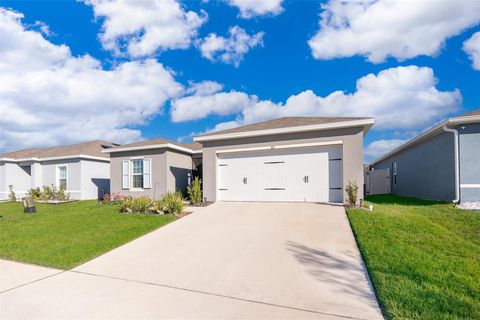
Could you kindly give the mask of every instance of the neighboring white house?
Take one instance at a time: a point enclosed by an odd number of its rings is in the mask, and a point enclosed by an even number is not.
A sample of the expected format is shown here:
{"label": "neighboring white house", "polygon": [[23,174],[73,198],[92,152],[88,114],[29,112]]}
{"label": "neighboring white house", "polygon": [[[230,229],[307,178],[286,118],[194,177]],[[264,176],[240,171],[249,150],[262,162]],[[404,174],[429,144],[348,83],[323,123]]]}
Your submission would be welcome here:
{"label": "neighboring white house", "polygon": [[101,151],[117,145],[109,142],[96,140],[84,143],[59,147],[27,149],[8,153],[0,154],[0,200],[8,199],[9,186],[12,185],[17,198],[25,196],[29,189],[46,185],[59,187],[64,186],[72,199],[96,199],[109,192],[110,176],[110,158]]}

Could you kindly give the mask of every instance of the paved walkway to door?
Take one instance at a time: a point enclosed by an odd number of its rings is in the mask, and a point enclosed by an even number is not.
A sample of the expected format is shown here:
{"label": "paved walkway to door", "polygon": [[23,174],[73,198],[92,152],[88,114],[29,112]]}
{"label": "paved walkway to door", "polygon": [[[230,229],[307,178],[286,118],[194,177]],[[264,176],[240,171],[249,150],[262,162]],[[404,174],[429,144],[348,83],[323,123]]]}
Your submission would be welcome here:
{"label": "paved walkway to door", "polygon": [[[0,286],[0,318],[104,318],[143,319],[147,318],[208,319],[382,319],[375,296],[370,286],[343,207],[301,203],[216,203],[127,244],[70,271],[40,270],[23,282],[20,272],[14,280]],[[14,277],[13,263],[0,260],[0,272],[10,269],[10,277]]]}

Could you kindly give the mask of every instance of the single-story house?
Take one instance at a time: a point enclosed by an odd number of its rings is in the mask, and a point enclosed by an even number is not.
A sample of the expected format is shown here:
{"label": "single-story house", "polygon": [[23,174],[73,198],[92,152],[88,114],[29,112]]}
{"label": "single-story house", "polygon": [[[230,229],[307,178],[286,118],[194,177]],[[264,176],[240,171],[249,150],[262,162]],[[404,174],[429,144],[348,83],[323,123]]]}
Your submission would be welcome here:
{"label": "single-story house", "polygon": [[64,186],[72,199],[96,199],[109,192],[110,160],[102,151],[116,145],[109,142],[98,140],[74,145],[45,148],[35,148],[0,154],[0,200],[8,200],[9,186],[12,185],[17,198],[24,197],[29,189],[46,185],[59,187]]}
{"label": "single-story house", "polygon": [[370,164],[371,170],[389,170],[390,189],[393,194],[434,200],[458,202],[469,202],[480,201],[480,109],[475,111],[447,119],[374,161]]}
{"label": "single-story house", "polygon": [[359,187],[358,198],[363,198],[363,138],[374,122],[374,118],[333,117],[286,117],[225,130],[208,133],[194,138],[194,141],[201,143],[203,147],[203,197],[208,201],[271,201],[332,202],[341,203],[346,201],[344,189],[349,181],[356,183]]}
{"label": "single-story house", "polygon": [[110,189],[112,194],[118,194],[135,197],[144,196],[148,196],[154,199],[158,199],[164,194],[169,191],[184,191],[189,184],[192,178],[196,175],[202,164],[202,150],[200,144],[193,142],[187,144],[183,144],[160,138],[122,145],[104,150],[102,152],[110,154]]}

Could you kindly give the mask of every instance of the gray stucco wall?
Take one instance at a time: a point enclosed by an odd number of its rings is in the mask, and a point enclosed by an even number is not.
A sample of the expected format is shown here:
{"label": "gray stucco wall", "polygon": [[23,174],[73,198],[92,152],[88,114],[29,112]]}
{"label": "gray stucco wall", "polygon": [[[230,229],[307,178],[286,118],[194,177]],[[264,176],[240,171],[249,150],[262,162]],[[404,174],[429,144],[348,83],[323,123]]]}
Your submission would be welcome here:
{"label": "gray stucco wall", "polygon": [[474,124],[466,124],[456,127],[459,133],[460,161],[460,198],[461,202],[480,201],[480,123]]}
{"label": "gray stucco wall", "polygon": [[[173,191],[178,190],[183,192],[187,184],[187,173],[191,171],[192,167],[192,159],[190,155],[162,148],[162,149],[140,150],[110,153],[110,190],[112,194],[119,193],[123,195],[135,197],[144,196],[148,196],[155,199],[159,199],[164,194],[168,191]],[[122,189],[122,161],[140,157],[152,159],[152,188],[138,191],[128,190]]]}
{"label": "gray stucco wall", "polygon": [[192,173],[193,162],[191,155],[171,151],[167,151],[167,190],[172,191],[176,191],[185,192],[188,185],[188,175]]}
{"label": "gray stucco wall", "polygon": [[9,191],[9,185],[13,186],[15,194],[18,199],[25,196],[26,193],[30,188],[31,175],[16,163],[7,162],[3,162],[0,165],[0,200],[8,199]]}
{"label": "gray stucco wall", "polygon": [[209,201],[216,201],[217,180],[216,151],[235,148],[246,148],[253,147],[268,146],[273,143],[278,144],[293,144],[302,143],[325,142],[339,140],[343,140],[343,185],[345,186],[349,181],[356,182],[360,189],[358,195],[359,199],[363,198],[363,192],[361,186],[363,186],[363,129],[359,127],[357,128],[351,128],[310,132],[295,133],[276,135],[226,140],[203,142],[203,196]]}
{"label": "gray stucco wall", "polygon": [[[110,156],[110,190],[112,194],[120,193],[122,195],[135,197],[146,196],[157,199],[161,197],[161,195],[165,193],[167,189],[167,166],[166,149],[151,149],[149,150],[140,150],[111,153]],[[130,160],[133,158],[142,158],[140,157],[152,159],[152,187],[149,189],[145,189],[141,191],[133,191],[122,189],[122,160]]]}
{"label": "gray stucco wall", "polygon": [[85,160],[81,160],[81,170],[82,174],[81,189],[82,192],[81,197],[83,199],[98,199],[102,197],[104,193],[110,193],[110,166],[109,162],[101,161]]}
{"label": "gray stucco wall", "polygon": [[70,199],[82,199],[81,190],[81,179],[82,173],[80,163],[80,159],[64,159],[66,160],[47,161],[41,162],[42,168],[42,185],[57,186],[57,173],[56,171],[58,166],[67,166],[67,192],[70,193]]}
{"label": "gray stucco wall", "polygon": [[[378,163],[373,167],[376,169],[383,169],[390,168],[391,176],[391,192],[396,195],[428,199],[444,201],[452,201],[455,197],[454,137],[452,133],[443,132],[429,139],[414,145]],[[392,166],[393,161],[397,163],[397,185],[394,185]]]}
{"label": "gray stucco wall", "polygon": [[6,169],[5,163],[1,162],[0,163],[0,200],[4,200],[8,198],[7,192],[6,179],[6,172],[5,167]]}

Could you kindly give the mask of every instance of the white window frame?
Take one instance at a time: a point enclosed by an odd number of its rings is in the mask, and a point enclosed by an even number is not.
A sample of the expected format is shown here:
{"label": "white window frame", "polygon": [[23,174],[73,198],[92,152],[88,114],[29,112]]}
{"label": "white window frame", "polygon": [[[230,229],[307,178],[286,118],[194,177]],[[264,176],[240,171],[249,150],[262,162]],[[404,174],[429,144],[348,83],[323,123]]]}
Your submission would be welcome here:
{"label": "white window frame", "polygon": [[[139,192],[153,188],[152,187],[152,159],[143,157],[132,157],[127,160],[122,160],[122,190],[128,190],[134,192]],[[128,188],[123,188],[123,165],[124,161],[128,161],[129,169],[129,176],[128,178],[129,184]],[[142,175],[143,179],[142,187],[133,187],[133,177],[136,175]],[[135,175],[133,171],[134,169],[134,161],[138,161],[142,161],[142,174],[137,173]],[[146,160],[149,164],[149,168],[146,170],[145,164]]]}
{"label": "white window frame", "polygon": [[[130,191],[142,191],[144,190],[143,185],[143,180],[142,181],[142,187],[134,187],[133,180],[134,175],[141,175],[143,179],[144,165],[143,160],[143,158],[132,158],[128,161],[130,161]],[[134,161],[142,161],[142,173],[140,174],[134,174]]]}
{"label": "white window frame", "polygon": [[[122,160],[122,164],[121,171],[122,178],[121,182],[122,186],[122,190],[130,190],[131,185],[130,176],[130,160]],[[127,171],[125,174],[125,163],[128,166]],[[126,183],[124,183],[125,181],[125,177],[126,179]]]}
{"label": "white window frame", "polygon": [[68,165],[64,164],[60,165],[57,165],[56,168],[56,184],[55,184],[57,188],[60,188],[60,168],[65,168],[65,174],[66,178],[65,179],[66,181],[65,186],[66,184],[65,190],[68,190],[69,181],[68,176]]}

